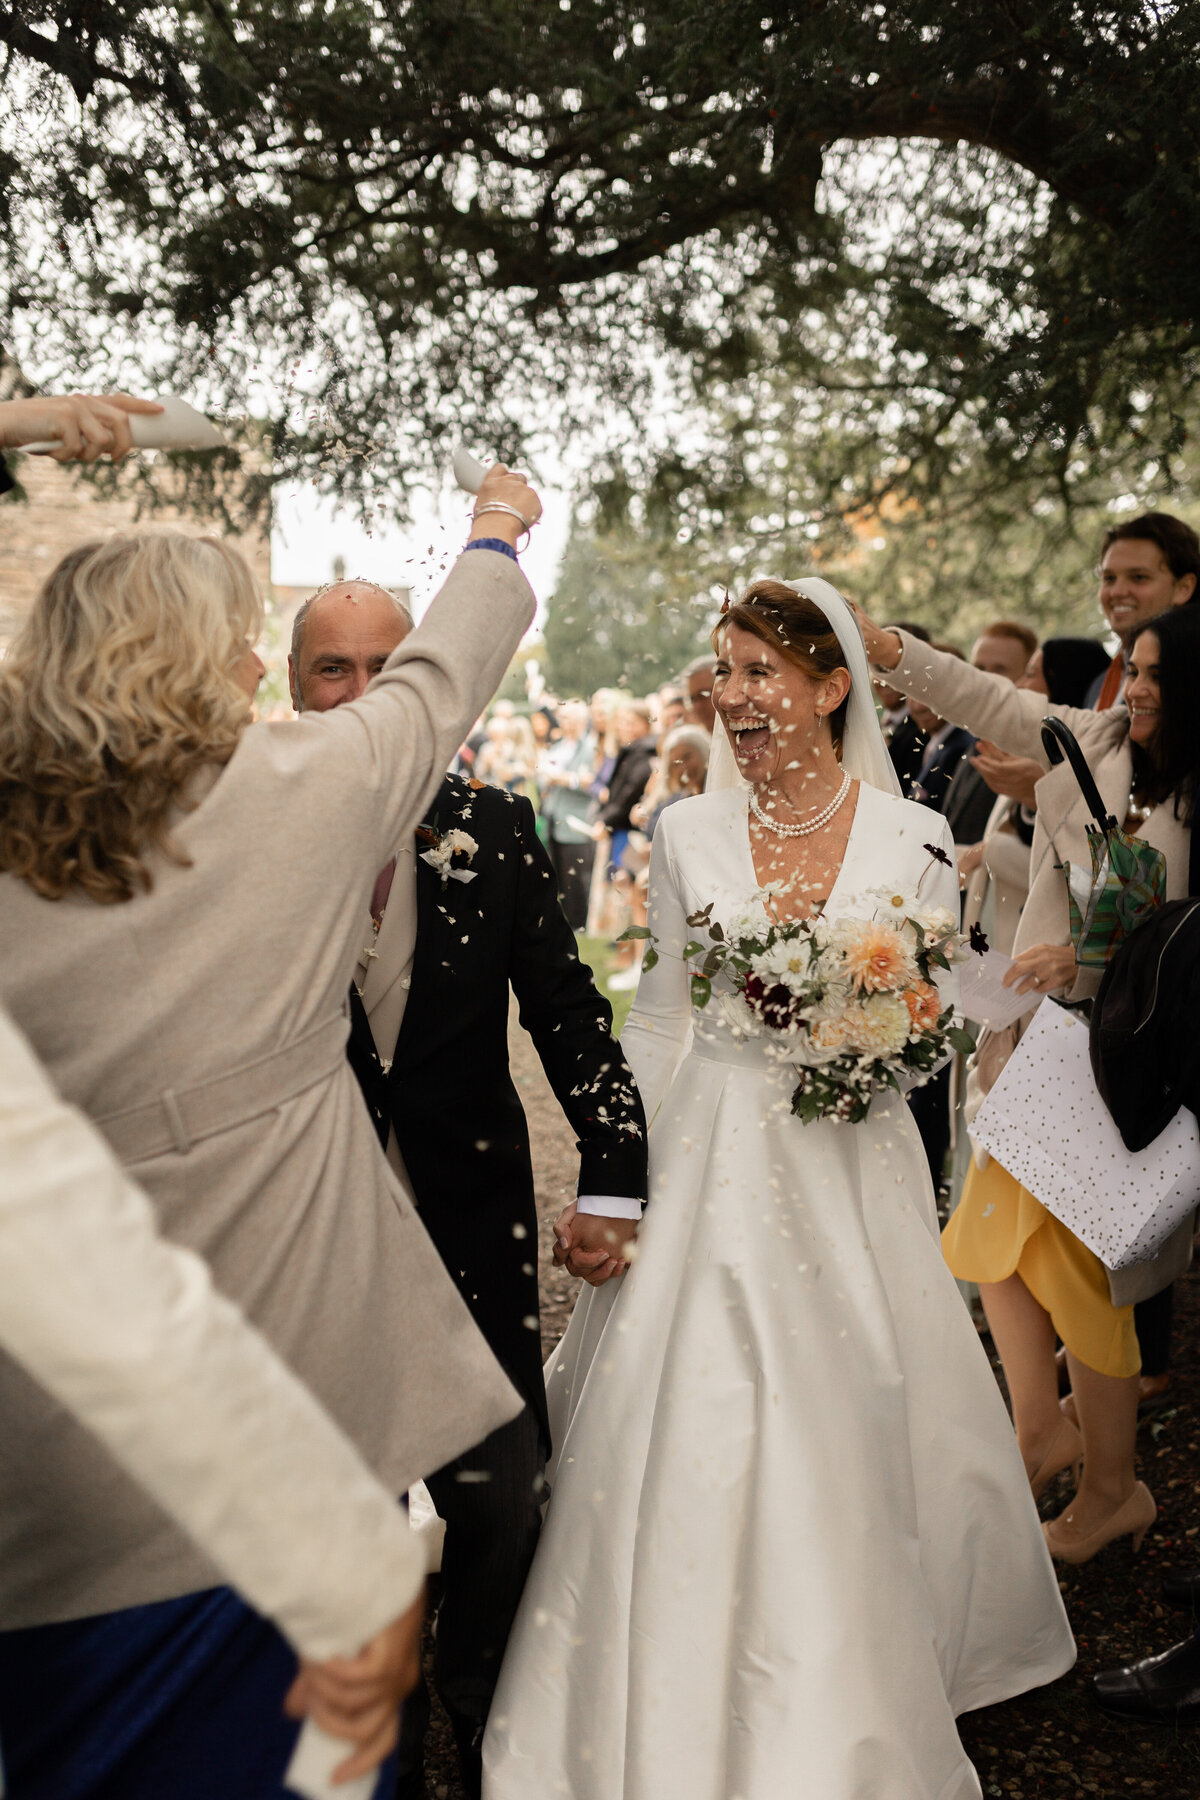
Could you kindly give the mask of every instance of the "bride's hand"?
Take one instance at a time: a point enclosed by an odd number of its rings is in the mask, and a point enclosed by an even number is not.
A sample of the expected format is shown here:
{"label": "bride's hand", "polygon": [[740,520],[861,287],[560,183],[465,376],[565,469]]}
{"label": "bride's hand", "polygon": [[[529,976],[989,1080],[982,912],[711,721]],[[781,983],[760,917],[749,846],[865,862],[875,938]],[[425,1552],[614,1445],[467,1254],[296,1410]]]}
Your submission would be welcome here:
{"label": "bride's hand", "polygon": [[638,1224],[633,1220],[578,1213],[576,1203],[571,1203],[555,1222],[554,1262],[574,1276],[597,1286],[626,1270],[631,1246],[636,1239]]}

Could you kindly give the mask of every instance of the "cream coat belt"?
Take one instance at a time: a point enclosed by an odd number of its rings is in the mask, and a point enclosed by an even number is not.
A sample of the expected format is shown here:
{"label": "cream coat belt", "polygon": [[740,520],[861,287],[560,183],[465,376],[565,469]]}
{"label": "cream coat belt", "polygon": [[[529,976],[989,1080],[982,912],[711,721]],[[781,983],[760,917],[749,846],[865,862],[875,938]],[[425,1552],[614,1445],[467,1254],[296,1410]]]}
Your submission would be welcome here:
{"label": "cream coat belt", "polygon": [[185,1156],[196,1143],[265,1115],[329,1077],[344,1059],[348,1028],[347,1017],[341,1011],[286,1048],[249,1062],[223,1075],[185,1089],[165,1088],[150,1102],[98,1118],[95,1122],[124,1164],[135,1164],[171,1151]]}

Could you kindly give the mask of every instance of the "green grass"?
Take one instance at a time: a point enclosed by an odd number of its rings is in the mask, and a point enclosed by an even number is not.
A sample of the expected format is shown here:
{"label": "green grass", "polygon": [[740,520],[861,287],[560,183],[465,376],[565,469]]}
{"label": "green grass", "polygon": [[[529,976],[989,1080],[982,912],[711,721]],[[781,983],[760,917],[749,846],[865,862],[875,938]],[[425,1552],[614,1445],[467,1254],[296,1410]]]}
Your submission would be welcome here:
{"label": "green grass", "polygon": [[580,956],[591,968],[599,987],[612,1007],[614,1035],[619,1036],[634,997],[632,992],[612,992],[608,985],[608,978],[618,967],[616,955],[606,940],[584,934],[577,938]]}

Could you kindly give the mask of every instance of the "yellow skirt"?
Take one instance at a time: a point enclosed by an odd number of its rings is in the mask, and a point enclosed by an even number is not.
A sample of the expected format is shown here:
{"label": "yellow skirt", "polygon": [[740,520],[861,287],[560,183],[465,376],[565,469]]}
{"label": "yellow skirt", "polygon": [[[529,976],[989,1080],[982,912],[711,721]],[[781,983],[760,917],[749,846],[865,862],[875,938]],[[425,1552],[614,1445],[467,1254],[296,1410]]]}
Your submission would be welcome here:
{"label": "yellow skirt", "polygon": [[1016,1273],[1050,1317],[1059,1337],[1079,1362],[1100,1373],[1121,1378],[1136,1374],[1142,1365],[1131,1306],[1115,1307],[1111,1300],[1106,1270],[1097,1257],[993,1158],[984,1171],[971,1164],[959,1204],[942,1233],[944,1260],[958,1279],[979,1284],[997,1283]]}

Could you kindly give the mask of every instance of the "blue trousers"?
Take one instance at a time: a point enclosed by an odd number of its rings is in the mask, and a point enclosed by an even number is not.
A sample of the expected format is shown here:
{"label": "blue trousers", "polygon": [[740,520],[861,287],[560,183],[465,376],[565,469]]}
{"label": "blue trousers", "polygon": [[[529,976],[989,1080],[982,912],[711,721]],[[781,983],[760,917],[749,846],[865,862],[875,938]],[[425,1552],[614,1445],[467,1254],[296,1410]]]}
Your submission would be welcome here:
{"label": "blue trousers", "polygon": [[[283,1778],[300,1727],[282,1713],[284,1697],[296,1673],[296,1656],[280,1633],[225,1587],[78,1621],[0,1633],[0,1735],[7,1800],[286,1800]],[[376,1800],[392,1793],[395,1757],[381,1769]]]}

